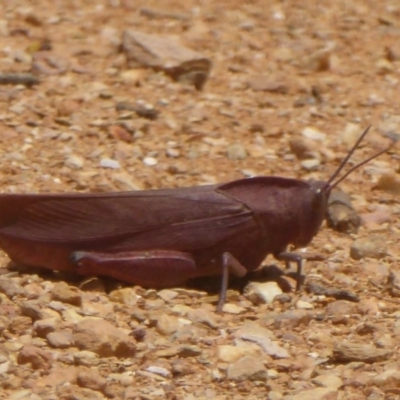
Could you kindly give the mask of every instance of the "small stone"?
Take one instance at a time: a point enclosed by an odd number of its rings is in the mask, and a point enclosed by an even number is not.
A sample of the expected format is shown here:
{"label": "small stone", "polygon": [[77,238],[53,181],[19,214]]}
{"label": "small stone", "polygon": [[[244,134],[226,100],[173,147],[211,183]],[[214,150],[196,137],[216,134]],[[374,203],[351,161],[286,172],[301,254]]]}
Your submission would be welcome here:
{"label": "small stone", "polygon": [[326,138],[326,134],[322,132],[316,128],[312,127],[307,127],[303,129],[302,134],[305,137],[312,140],[317,141],[324,141]]}
{"label": "small stone", "polygon": [[13,297],[21,293],[22,293],[22,288],[16,283],[13,280],[0,278],[0,293],[4,293],[7,297],[11,299]]}
{"label": "small stone", "polygon": [[332,302],[327,305],[326,310],[325,312],[327,316],[332,317],[339,317],[348,316],[352,314],[356,313],[356,306],[354,303],[344,300],[338,300]]}
{"label": "small stone", "polygon": [[385,334],[374,340],[375,345],[379,348],[393,348],[394,345],[395,347],[395,343],[393,337],[389,334]]}
{"label": "small stone", "polygon": [[222,310],[223,313],[233,314],[235,315],[240,314],[246,311],[246,309],[235,304],[231,303],[225,303]]}
{"label": "small stone", "polygon": [[167,289],[165,289],[157,292],[157,296],[164,300],[166,303],[170,302],[178,296],[178,293],[175,291]]}
{"label": "small stone", "polygon": [[355,240],[351,246],[350,251],[350,257],[356,260],[359,260],[367,257],[377,259],[384,258],[387,254],[387,242],[382,236],[374,234],[369,235],[369,236]]}
{"label": "small stone", "polygon": [[179,319],[173,316],[170,316],[166,314],[163,314],[158,318],[156,326],[158,332],[164,335],[170,335],[176,332],[181,326]]}
{"label": "small stone", "polygon": [[81,292],[78,288],[71,286],[64,282],[57,282],[51,290],[52,298],[54,300],[78,306],[82,304]]}
{"label": "small stone", "polygon": [[38,347],[31,345],[24,345],[18,354],[18,364],[25,364],[30,363],[34,369],[47,370],[51,367],[53,360],[50,352],[48,352]]}
{"label": "small stone", "polygon": [[130,132],[122,126],[120,125],[111,125],[109,129],[110,134],[117,139],[123,141],[127,143],[131,143],[133,139],[133,136],[131,132]]}
{"label": "small stone", "polygon": [[111,292],[110,291],[109,297],[110,301],[119,303],[127,305],[136,305],[137,303],[138,298],[139,298],[134,289],[130,288],[121,288],[123,289],[118,289]]}
{"label": "small stone", "polygon": [[196,357],[202,354],[202,350],[200,347],[193,345],[182,345],[184,346],[180,346],[178,354],[181,358],[194,357]]}
{"label": "small stone", "polygon": [[146,72],[144,69],[128,69],[130,70],[125,70],[120,73],[120,77],[124,83],[132,85],[136,85],[138,84],[144,79]]}
{"label": "small stone", "polygon": [[216,321],[215,313],[205,309],[200,308],[198,309],[193,309],[188,312],[186,316],[188,320],[192,321],[194,323],[200,323],[212,328],[217,328],[218,326],[217,319]]}
{"label": "small stone", "polygon": [[62,349],[71,347],[74,345],[74,341],[72,336],[73,335],[67,332],[50,332],[46,337],[48,343],[53,347]]}
{"label": "small stone", "polygon": [[181,153],[180,153],[179,149],[173,148],[167,148],[166,151],[166,155],[169,157],[173,158],[177,158],[179,157]]}
{"label": "small stone", "polygon": [[54,311],[49,308],[44,308],[41,303],[36,300],[29,300],[31,301],[26,301],[21,304],[20,307],[22,315],[30,317],[33,321],[45,319],[50,318],[55,318],[58,320],[60,317],[58,312]]}
{"label": "small stone", "polygon": [[372,296],[367,298],[363,298],[357,305],[357,312],[362,315],[376,316],[380,312],[380,308],[378,303],[378,299]]}
{"label": "small stone", "polygon": [[312,389],[302,390],[295,394],[286,398],[289,400],[310,400],[308,399],[317,400],[337,400],[338,398],[338,391],[330,389],[331,388],[316,388]]}
{"label": "small stone", "polygon": [[274,336],[272,332],[268,329],[260,326],[256,323],[246,323],[235,332],[235,337],[239,338],[243,340],[251,342],[256,343],[262,348],[265,353],[275,358],[288,358],[289,354],[287,350],[282,347],[276,342],[273,340]]}
{"label": "small stone", "polygon": [[176,81],[193,85],[196,89],[201,90],[207,79],[211,68],[211,60],[196,51],[192,50],[185,46],[175,37],[164,34],[160,35],[156,34],[150,34],[134,30],[126,30],[123,32],[122,47],[122,51],[126,54],[128,62],[128,66],[134,68],[140,66],[162,70]]}
{"label": "small stone", "polygon": [[228,145],[227,152],[227,157],[231,160],[242,160],[246,158],[247,156],[247,152],[245,148],[242,144],[237,143],[229,146]]}
{"label": "small stone", "polygon": [[87,368],[81,368],[78,374],[77,379],[77,384],[82,387],[88,388],[97,391],[103,391],[107,383],[107,380],[99,374],[96,370]]}
{"label": "small stone", "polygon": [[320,375],[313,379],[312,382],[319,386],[325,387],[330,389],[337,390],[343,385],[343,382],[341,378],[334,374],[327,373],[329,374],[326,374]]}
{"label": "small stone", "polygon": [[100,160],[100,167],[105,168],[113,169],[117,169],[121,167],[119,162],[115,160],[107,158],[104,158]]}
{"label": "small stone", "polygon": [[381,75],[385,75],[393,72],[394,71],[394,67],[393,63],[388,60],[384,58],[382,58],[377,61],[376,60],[375,66],[378,74]]}
{"label": "small stone", "polygon": [[169,371],[165,368],[158,366],[150,366],[146,368],[146,371],[168,378],[171,377],[171,372]]}
{"label": "small stone", "polygon": [[[267,400],[279,400],[283,399],[283,395],[280,393],[276,391],[269,391],[268,395]],[[268,373],[268,377],[270,378],[269,371]]]}
{"label": "small stone", "polygon": [[351,123],[347,123],[344,129],[340,132],[339,136],[341,141],[346,147],[348,149],[352,148],[360,136],[362,132],[363,128],[358,124]]}
{"label": "small stone", "polygon": [[360,214],[360,217],[363,223],[368,229],[372,229],[375,227],[382,225],[391,221],[391,211],[389,210],[384,209],[380,209],[373,212]]}
{"label": "small stone", "polygon": [[355,211],[352,205],[350,197],[348,194],[338,189],[333,189],[329,196],[328,202],[327,223],[329,227],[340,232],[352,233],[356,233],[361,223],[361,219]]}
{"label": "small stone", "polygon": [[366,362],[371,363],[386,360],[393,355],[393,349],[378,349],[372,345],[360,343],[342,342],[336,344],[333,350],[332,355],[332,360],[336,362]]}
{"label": "small stone", "polygon": [[27,334],[32,327],[32,320],[30,317],[24,316],[15,316],[11,321],[8,327],[9,331],[12,333],[21,335],[23,334]]}
{"label": "small stone", "polygon": [[310,71],[317,72],[326,71],[330,69],[331,65],[331,54],[332,48],[325,48],[324,49],[320,49],[312,53],[305,56],[302,61],[302,67]]}
{"label": "small stone", "polygon": [[244,343],[239,346],[227,345],[222,345],[218,346],[217,351],[217,356],[220,361],[227,363],[233,363],[246,356],[251,356],[258,357],[262,355],[261,350],[259,346],[255,344],[244,344]]}
{"label": "small stone", "polygon": [[75,364],[89,367],[98,365],[100,360],[98,355],[95,353],[90,351],[84,350],[73,353],[73,356]]}
{"label": "small stone", "polygon": [[400,371],[396,369],[389,369],[377,375],[372,379],[372,383],[378,387],[382,388],[387,387],[399,387],[400,385]]}
{"label": "small stone", "polygon": [[290,310],[282,313],[277,316],[274,321],[274,328],[277,329],[286,329],[286,330],[295,328],[302,325],[308,326],[312,319],[312,315],[309,311],[303,310]]}
{"label": "small stone", "polygon": [[126,334],[124,331],[114,326],[108,321],[102,319],[86,318],[76,324],[73,331],[73,338],[77,347],[81,350],[88,350],[93,352],[102,357],[110,357],[114,356],[123,358],[133,356],[135,352],[135,348],[134,339]]}
{"label": "small stone", "polygon": [[227,379],[238,382],[249,381],[267,381],[268,376],[267,371],[262,361],[258,358],[249,356],[246,356],[229,365],[227,372]]}
{"label": "small stone", "polygon": [[158,164],[158,160],[156,158],[152,157],[146,157],[143,159],[143,163],[148,166],[154,166]]}
{"label": "small stone", "polygon": [[76,154],[73,154],[69,155],[65,162],[65,165],[70,168],[73,169],[80,169],[84,166],[84,162],[85,162],[84,158]]}
{"label": "small stone", "polygon": [[318,159],[309,159],[301,161],[301,167],[308,171],[312,171],[317,170],[320,165],[320,160]]}
{"label": "small stone", "polygon": [[314,308],[314,305],[311,303],[306,301],[298,300],[296,303],[296,308],[299,309],[310,310]]}
{"label": "small stone", "polygon": [[271,79],[271,75],[252,75],[249,80],[249,85],[252,90],[257,91],[262,91],[275,93],[286,94],[289,92],[289,88],[287,84],[278,81],[274,79]]}
{"label": "small stone", "polygon": [[381,190],[394,195],[399,195],[400,193],[400,179],[398,179],[397,175],[393,174],[384,174],[379,177],[379,181],[375,184],[374,188],[378,190]]}
{"label": "small stone", "polygon": [[313,149],[314,142],[310,140],[298,138],[294,138],[296,139],[292,139],[289,141],[290,151],[300,160],[307,160],[311,159],[318,158],[318,153]]}
{"label": "small stone", "polygon": [[276,296],[283,293],[279,285],[275,282],[251,282],[246,286],[244,290],[244,294],[252,303],[256,305],[265,303],[267,304],[271,304]]}

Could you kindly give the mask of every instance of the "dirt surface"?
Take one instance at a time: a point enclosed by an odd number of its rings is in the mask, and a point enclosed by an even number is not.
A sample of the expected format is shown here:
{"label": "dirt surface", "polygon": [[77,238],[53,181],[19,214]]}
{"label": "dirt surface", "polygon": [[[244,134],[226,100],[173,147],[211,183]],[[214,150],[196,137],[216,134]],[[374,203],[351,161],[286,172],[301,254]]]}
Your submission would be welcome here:
{"label": "dirt surface", "polygon": [[[0,157],[0,181],[3,192],[99,192],[176,187],[222,182],[257,175],[275,175],[300,179],[327,179],[365,127],[372,125],[371,131],[352,159],[353,165],[385,147],[400,129],[399,98],[400,58],[400,8],[397,1],[222,1],[140,0],[80,1],[2,1],[0,21]],[[305,263],[306,285],[302,293],[294,293],[294,280],[288,277],[261,283],[255,281],[230,290],[223,314],[215,313],[217,278],[196,289],[186,287],[158,290],[123,285],[103,278],[83,278],[10,265],[5,253],[1,258],[0,295],[0,399],[268,399],[272,400],[397,399],[400,394],[400,363],[398,349],[400,336],[399,203],[399,151],[395,148],[352,174],[339,187],[351,197],[352,207],[363,223],[346,234],[323,226],[306,251],[324,259]],[[152,67],[132,62],[132,53],[122,44],[124,33],[131,30],[151,34],[175,43],[170,35],[179,38],[186,61],[171,73],[168,60]],[[164,51],[149,44],[142,54]],[[199,79],[206,79],[202,90],[195,89]],[[283,265],[268,257],[265,264]],[[207,76],[207,61],[213,64]]]}

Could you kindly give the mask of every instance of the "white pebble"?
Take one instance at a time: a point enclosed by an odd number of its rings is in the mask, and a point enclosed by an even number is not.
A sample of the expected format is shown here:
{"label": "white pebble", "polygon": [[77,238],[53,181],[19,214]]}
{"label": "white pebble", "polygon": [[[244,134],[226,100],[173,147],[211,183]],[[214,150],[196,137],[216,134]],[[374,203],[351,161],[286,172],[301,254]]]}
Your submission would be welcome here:
{"label": "white pebble", "polygon": [[146,371],[162,376],[166,377],[170,375],[170,372],[165,368],[157,366],[148,366],[150,367],[146,368]]}
{"label": "white pebble", "polygon": [[157,165],[158,161],[156,158],[152,157],[145,157],[143,160],[144,164],[148,166],[153,166]]}
{"label": "white pebble", "polygon": [[302,135],[307,138],[313,140],[321,141],[325,140],[326,136],[326,134],[313,127],[307,127],[302,131]]}
{"label": "white pebble", "polygon": [[305,169],[309,171],[317,170],[320,164],[320,160],[316,159],[306,159],[301,162],[301,166]]}
{"label": "white pebble", "polygon": [[111,159],[107,158],[103,158],[102,160],[101,158],[100,165],[101,167],[106,168],[116,169],[120,168],[120,164],[118,161]]}

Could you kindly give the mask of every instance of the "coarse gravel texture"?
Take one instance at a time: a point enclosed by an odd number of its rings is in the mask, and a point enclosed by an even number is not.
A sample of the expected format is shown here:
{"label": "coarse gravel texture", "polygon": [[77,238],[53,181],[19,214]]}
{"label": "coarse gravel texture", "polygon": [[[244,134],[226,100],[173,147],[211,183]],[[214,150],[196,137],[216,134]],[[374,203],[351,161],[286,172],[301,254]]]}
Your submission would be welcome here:
{"label": "coarse gravel texture", "polygon": [[[0,83],[8,73],[30,73],[41,82],[0,85],[0,182],[3,193],[100,192],[188,186],[222,182],[257,175],[272,175],[302,179],[327,180],[366,126],[372,125],[371,131],[351,160],[352,165],[389,145],[400,129],[399,83],[400,75],[400,6],[397,1],[296,1],[118,0],[100,1],[1,0],[0,5]],[[352,173],[340,186],[363,221],[357,233],[340,233],[323,226],[306,251],[321,257],[305,262],[306,290],[296,294],[291,277],[280,277],[276,282],[252,282],[243,289],[231,288],[223,314],[215,313],[217,277],[199,286],[157,290],[126,285],[103,278],[86,278],[12,265],[4,253],[0,260],[0,399],[167,399],[372,400],[400,398],[400,364],[398,346],[400,335],[399,201],[400,186],[398,149],[394,146],[389,152]],[[168,38],[174,34],[184,46],[203,55],[213,66],[201,91],[186,82],[174,81],[162,70],[130,65],[121,39],[128,29]],[[268,257],[264,265],[285,266]]]}

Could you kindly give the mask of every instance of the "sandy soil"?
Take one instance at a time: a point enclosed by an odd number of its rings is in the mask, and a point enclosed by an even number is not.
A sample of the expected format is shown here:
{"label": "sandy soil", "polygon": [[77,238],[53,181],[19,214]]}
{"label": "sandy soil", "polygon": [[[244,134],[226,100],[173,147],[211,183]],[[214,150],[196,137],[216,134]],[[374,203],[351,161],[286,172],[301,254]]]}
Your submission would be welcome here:
{"label": "sandy soil", "polygon": [[[153,0],[49,1],[0,1],[0,83],[0,101],[0,182],[3,193],[100,192],[178,187],[222,182],[257,175],[274,175],[305,180],[327,180],[361,132],[371,124],[371,131],[351,160],[354,164],[384,148],[399,131],[400,7],[396,1],[233,1]],[[216,294],[211,287],[156,290],[121,285],[106,278],[87,279],[9,265],[7,254],[1,255],[0,298],[0,398],[9,399],[291,399],[397,399],[400,393],[398,341],[400,337],[398,244],[399,240],[399,152],[394,149],[353,173],[339,187],[351,196],[353,206],[364,222],[357,233],[348,234],[329,229],[325,224],[306,250],[324,259],[305,263],[306,280],[337,292],[294,291],[294,280],[284,277],[285,293],[274,283],[229,292],[225,313],[215,314]],[[165,65],[155,69],[129,63],[130,53],[122,44],[123,33],[133,29],[172,41],[170,34],[213,64],[208,77],[203,65],[189,64],[189,76],[199,68],[207,78],[202,91],[165,73]],[[283,265],[268,257],[265,264]],[[266,289],[268,299],[256,293]]]}

